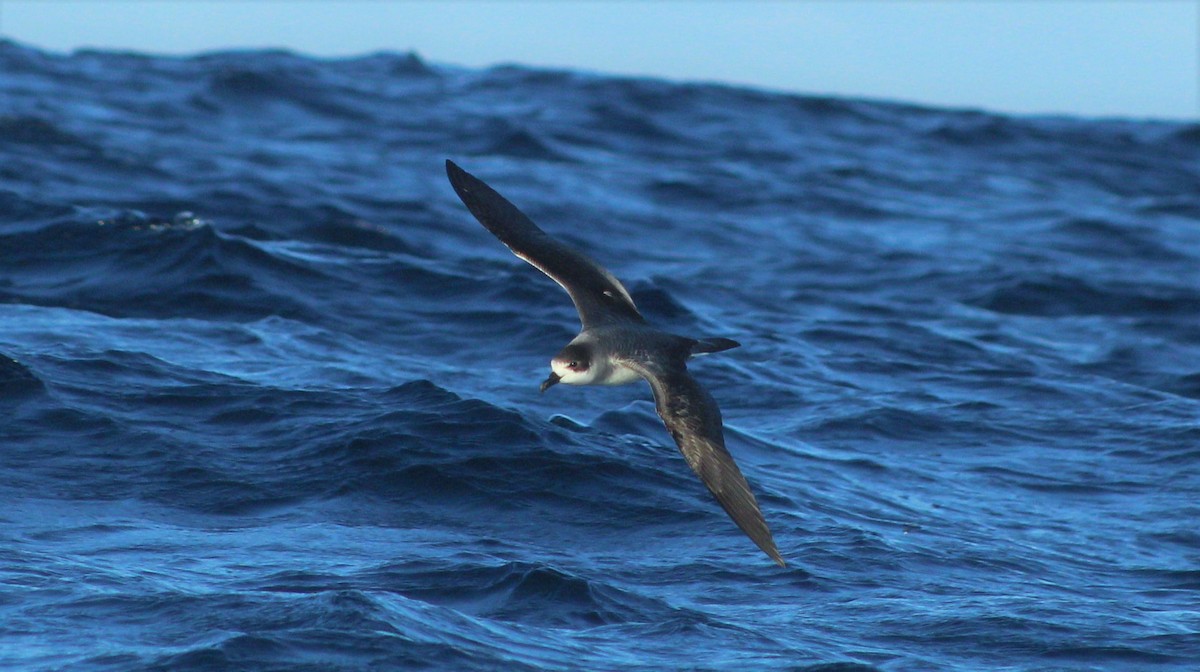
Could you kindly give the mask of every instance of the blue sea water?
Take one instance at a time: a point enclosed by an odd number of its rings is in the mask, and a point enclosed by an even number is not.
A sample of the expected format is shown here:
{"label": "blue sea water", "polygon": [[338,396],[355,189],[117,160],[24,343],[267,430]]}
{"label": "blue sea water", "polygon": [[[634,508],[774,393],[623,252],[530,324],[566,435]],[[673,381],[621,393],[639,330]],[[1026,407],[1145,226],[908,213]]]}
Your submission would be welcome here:
{"label": "blue sea water", "polygon": [[[1026,117],[513,67],[466,71],[395,53],[326,61],[273,50],[174,58],[86,50],[65,56],[0,41],[0,668],[7,670],[803,670],[827,672],[978,670],[1200,670],[1200,126],[1194,123]],[[584,248],[622,279],[649,320],[680,334],[734,337],[743,347],[696,361],[691,368],[723,406],[728,444],[755,490],[789,568],[779,569],[738,531],[690,471],[660,424],[647,387],[537,389],[551,356],[576,333],[577,316],[563,291],[503,248],[462,206],[444,178],[445,157],[487,180],[553,234]]]}

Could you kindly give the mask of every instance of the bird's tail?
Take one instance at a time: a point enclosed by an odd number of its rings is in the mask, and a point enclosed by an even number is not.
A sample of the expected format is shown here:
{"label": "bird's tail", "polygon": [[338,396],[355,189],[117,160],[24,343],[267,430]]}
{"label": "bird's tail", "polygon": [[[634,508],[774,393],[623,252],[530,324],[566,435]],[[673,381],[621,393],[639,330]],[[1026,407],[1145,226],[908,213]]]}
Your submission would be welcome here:
{"label": "bird's tail", "polygon": [[696,339],[692,345],[690,351],[690,355],[694,356],[714,353],[738,347],[740,347],[740,343],[727,338],[710,338],[708,339]]}

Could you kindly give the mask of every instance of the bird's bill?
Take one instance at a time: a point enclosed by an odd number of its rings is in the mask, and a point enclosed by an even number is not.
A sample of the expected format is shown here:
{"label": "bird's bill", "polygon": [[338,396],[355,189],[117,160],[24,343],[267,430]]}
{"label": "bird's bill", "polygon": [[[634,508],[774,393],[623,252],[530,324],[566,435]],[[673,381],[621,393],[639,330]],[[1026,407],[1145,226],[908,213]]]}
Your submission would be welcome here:
{"label": "bird's bill", "polygon": [[539,390],[543,393],[550,387],[560,382],[561,377],[556,373],[552,372],[548,378],[542,383]]}

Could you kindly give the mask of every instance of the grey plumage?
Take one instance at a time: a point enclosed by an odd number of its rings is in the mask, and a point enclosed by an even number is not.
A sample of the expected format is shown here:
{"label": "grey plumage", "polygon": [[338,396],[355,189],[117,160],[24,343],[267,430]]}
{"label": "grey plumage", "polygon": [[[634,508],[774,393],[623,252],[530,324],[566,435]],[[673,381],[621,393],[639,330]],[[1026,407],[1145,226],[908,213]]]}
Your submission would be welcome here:
{"label": "grey plumage", "polygon": [[[634,374],[650,382],[658,412],[685,459],[737,526],[780,566],[785,565],[751,489],[724,444],[721,414],[715,399],[687,372],[686,361],[689,357],[738,347],[738,343],[726,338],[692,339],[670,334],[647,326],[626,289],[612,274],[591,259],[548,235],[511,203],[480,180],[448,160],[445,167],[452,186],[472,214],[512,252],[549,276],[568,292],[579,313],[583,329],[555,360],[569,376],[579,367],[579,384],[617,384],[634,380]],[[542,386],[543,391],[563,379],[556,370]]]}

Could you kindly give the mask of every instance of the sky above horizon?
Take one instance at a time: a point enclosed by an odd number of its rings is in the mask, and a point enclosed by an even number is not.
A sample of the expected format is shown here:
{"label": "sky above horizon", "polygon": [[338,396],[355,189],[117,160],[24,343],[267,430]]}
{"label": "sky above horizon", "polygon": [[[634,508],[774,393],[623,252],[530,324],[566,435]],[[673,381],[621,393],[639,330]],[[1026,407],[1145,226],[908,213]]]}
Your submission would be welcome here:
{"label": "sky above horizon", "polygon": [[511,2],[463,0],[452,2],[305,1],[133,0],[0,0],[0,36],[51,51],[97,48],[177,55],[229,49],[284,48],[319,57],[350,56],[379,51],[414,51],[430,63],[477,68],[502,63],[694,81],[712,81],[806,94],[860,97],[1025,114],[1059,114],[1195,120],[1200,118],[1200,0],[900,1],[737,2]]}

